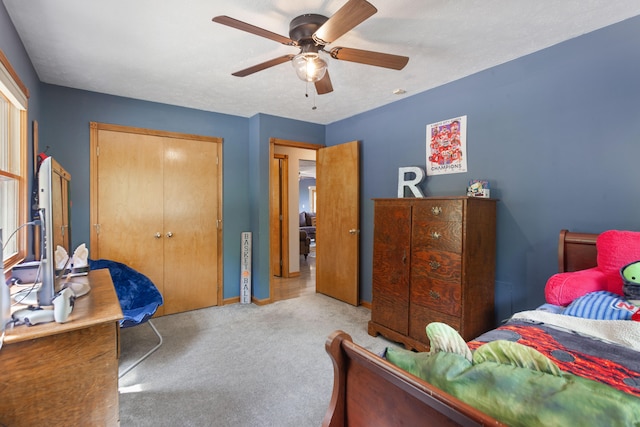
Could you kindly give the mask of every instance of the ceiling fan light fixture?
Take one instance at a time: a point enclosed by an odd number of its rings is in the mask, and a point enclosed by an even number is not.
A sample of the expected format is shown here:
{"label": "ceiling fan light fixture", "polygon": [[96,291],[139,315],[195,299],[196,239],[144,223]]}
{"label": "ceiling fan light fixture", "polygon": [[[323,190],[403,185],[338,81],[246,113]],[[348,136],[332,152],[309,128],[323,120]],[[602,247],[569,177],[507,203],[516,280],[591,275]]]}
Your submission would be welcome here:
{"label": "ceiling fan light fixture", "polygon": [[306,82],[316,82],[320,80],[325,76],[327,69],[327,63],[320,56],[317,52],[306,52],[296,55],[292,60],[292,64],[299,79]]}

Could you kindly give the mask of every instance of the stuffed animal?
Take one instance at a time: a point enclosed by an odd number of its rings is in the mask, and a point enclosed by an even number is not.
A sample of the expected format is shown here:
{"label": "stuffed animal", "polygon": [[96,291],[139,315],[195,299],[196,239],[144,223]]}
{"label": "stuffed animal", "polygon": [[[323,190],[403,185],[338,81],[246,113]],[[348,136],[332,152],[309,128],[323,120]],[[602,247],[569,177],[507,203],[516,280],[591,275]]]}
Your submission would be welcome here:
{"label": "stuffed animal", "polygon": [[[572,272],[559,273],[552,276],[547,282],[545,289],[545,297],[547,302],[554,305],[567,306],[576,299],[589,293],[599,291],[607,291],[621,296],[624,295],[623,288],[623,278],[620,273],[621,268],[640,259],[640,232],[613,230],[609,230],[600,234],[596,240],[597,256],[597,266],[589,269]],[[636,277],[640,277],[639,273]]]}
{"label": "stuffed animal", "polygon": [[621,268],[620,272],[623,282],[623,292],[626,298],[638,305],[640,305],[640,261],[635,261]]}

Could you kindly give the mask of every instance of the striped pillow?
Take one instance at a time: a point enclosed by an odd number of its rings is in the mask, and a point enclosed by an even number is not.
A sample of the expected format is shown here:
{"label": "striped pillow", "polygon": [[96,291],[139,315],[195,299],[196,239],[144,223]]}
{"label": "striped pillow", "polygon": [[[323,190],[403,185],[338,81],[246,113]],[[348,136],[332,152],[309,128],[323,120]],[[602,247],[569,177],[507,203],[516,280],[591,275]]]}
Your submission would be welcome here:
{"label": "striped pillow", "polygon": [[640,307],[634,305],[618,295],[607,291],[597,291],[585,295],[576,299],[564,310],[562,314],[578,317],[602,320],[630,320],[634,314],[640,310]]}

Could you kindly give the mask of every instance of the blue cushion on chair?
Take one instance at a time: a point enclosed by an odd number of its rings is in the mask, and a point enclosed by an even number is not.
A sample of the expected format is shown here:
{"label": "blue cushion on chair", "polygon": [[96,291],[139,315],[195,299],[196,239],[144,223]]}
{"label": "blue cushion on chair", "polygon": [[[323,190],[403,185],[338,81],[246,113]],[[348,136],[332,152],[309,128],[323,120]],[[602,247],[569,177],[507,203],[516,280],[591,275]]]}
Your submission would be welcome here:
{"label": "blue cushion on chair", "polygon": [[151,280],[143,274],[124,264],[119,262],[102,259],[97,260],[89,260],[89,266],[91,270],[106,268],[109,269],[124,317],[120,322],[120,326],[124,328],[137,325],[146,321],[155,313],[159,306],[163,304],[163,297]]}

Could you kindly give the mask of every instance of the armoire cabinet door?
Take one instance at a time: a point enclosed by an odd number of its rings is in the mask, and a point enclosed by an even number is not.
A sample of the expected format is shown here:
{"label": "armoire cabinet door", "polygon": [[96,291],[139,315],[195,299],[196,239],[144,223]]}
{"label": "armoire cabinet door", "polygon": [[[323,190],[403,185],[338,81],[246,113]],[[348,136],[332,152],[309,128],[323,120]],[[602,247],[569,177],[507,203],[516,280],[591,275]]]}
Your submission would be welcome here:
{"label": "armoire cabinet door", "polygon": [[404,335],[408,335],[409,321],[409,288],[411,253],[410,245],[411,233],[411,206],[406,204],[384,203],[376,203],[374,215],[374,235],[372,293],[372,322],[386,327]]}

